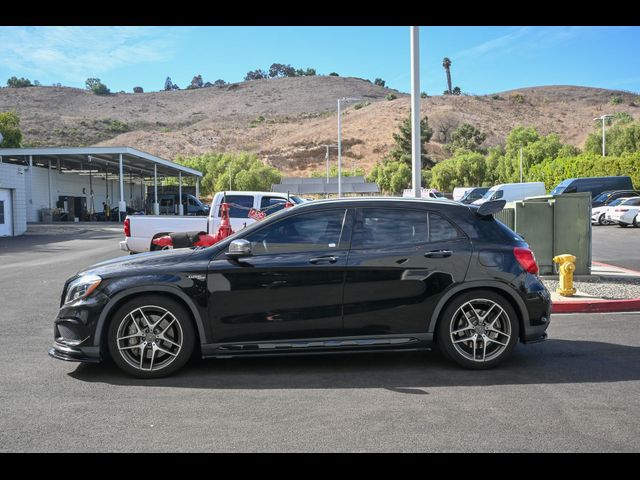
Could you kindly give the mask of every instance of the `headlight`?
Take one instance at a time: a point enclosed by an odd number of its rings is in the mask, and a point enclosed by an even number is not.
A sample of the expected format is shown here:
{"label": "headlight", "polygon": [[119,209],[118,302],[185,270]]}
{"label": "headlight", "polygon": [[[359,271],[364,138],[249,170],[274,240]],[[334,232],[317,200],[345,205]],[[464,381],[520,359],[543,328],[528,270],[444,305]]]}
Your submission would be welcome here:
{"label": "headlight", "polygon": [[70,283],[68,287],[65,299],[65,304],[81,299],[87,298],[99,285],[102,279],[96,275],[84,275]]}

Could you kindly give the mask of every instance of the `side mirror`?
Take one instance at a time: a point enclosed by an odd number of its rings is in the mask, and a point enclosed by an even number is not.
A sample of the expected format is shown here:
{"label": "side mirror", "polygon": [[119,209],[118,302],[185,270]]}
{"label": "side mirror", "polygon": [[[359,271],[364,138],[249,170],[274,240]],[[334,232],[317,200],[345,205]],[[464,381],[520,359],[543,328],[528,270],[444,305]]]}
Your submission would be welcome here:
{"label": "side mirror", "polygon": [[226,253],[227,258],[232,259],[232,260],[250,256],[252,255],[251,243],[247,240],[243,239],[239,239],[237,240],[233,240],[230,244],[227,252]]}

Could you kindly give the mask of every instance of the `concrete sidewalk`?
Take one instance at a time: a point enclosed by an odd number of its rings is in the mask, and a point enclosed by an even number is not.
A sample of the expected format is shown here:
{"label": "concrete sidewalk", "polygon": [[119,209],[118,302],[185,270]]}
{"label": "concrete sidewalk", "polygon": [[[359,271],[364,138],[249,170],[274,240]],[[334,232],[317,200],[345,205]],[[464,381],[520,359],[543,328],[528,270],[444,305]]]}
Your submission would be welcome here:
{"label": "concrete sidewalk", "polygon": [[[640,311],[640,272],[594,261],[592,267],[590,276],[578,277],[574,279],[577,291],[573,296],[563,296],[557,293],[554,288],[549,288],[553,304],[551,313],[586,313]],[[557,282],[557,277],[548,276],[542,281],[555,286]],[[615,297],[622,295],[629,298],[611,298],[611,289],[615,290]],[[591,292],[580,291],[588,288]],[[594,290],[598,291],[598,294],[593,294]]]}

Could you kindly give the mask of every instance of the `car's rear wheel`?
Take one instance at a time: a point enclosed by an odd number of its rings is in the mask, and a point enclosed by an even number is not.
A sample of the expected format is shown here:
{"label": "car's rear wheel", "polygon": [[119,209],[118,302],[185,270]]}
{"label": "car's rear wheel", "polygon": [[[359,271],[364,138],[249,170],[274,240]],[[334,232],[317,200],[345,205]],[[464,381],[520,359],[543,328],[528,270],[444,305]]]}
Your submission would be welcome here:
{"label": "car's rear wheel", "polygon": [[133,299],[122,306],[112,318],[108,333],[108,343],[110,354],[114,361],[123,371],[140,378],[155,378],[169,375],[182,367],[190,359],[195,343],[195,333],[190,315],[184,307],[172,299],[153,295]]}
{"label": "car's rear wheel", "polygon": [[640,228],[640,212],[639,215],[638,213],[634,219],[633,223],[634,227],[639,228]]}
{"label": "car's rear wheel", "polygon": [[463,367],[473,369],[485,369],[494,367],[510,356],[517,343],[519,335],[519,324],[517,315],[510,303],[503,297],[491,291],[481,290],[475,290],[456,297],[445,309],[440,318],[437,329],[437,338],[441,351],[449,358]]}
{"label": "car's rear wheel", "polygon": [[606,224],[605,215],[603,212],[599,217],[598,220],[598,224],[601,225],[601,226]]}

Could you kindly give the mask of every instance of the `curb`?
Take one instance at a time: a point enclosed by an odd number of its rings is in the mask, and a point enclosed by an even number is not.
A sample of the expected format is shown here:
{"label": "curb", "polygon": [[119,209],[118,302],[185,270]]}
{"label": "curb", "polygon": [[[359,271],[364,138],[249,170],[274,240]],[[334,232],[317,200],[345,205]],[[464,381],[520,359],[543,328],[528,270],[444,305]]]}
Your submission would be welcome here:
{"label": "curb", "polygon": [[596,313],[640,311],[640,297],[633,299],[605,300],[593,300],[562,302],[553,302],[552,305],[551,313]]}
{"label": "curb", "polygon": [[591,261],[593,262],[591,263],[599,266],[608,267],[615,269],[621,270],[624,272],[634,274],[640,276],[640,271],[630,269],[626,268],[595,261]]}

